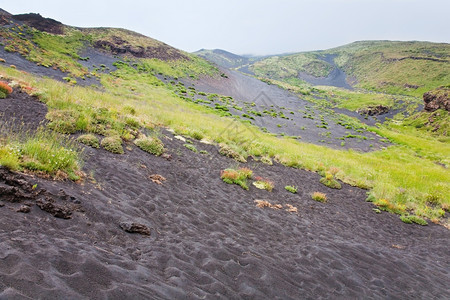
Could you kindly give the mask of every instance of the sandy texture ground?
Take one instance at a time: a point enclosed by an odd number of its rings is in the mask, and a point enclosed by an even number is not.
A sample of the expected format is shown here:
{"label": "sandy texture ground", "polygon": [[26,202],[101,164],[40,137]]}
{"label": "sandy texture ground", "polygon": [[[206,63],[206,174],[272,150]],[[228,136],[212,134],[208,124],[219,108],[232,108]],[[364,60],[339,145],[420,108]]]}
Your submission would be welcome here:
{"label": "sandy texture ground", "polygon": [[[343,184],[342,190],[333,190],[321,185],[317,174],[276,165],[270,166],[251,161],[246,164],[257,175],[269,178],[275,183],[275,190],[269,192],[250,186],[250,191],[221,182],[220,170],[238,165],[235,161],[218,155],[215,146],[194,142],[199,150],[206,150],[209,154],[193,153],[169,132],[163,130],[162,137],[171,157],[165,158],[152,156],[132,146],[124,155],[115,155],[105,151],[86,148],[84,170],[92,178],[81,184],[45,180],[27,175],[17,175],[0,168],[0,299],[323,299],[353,299],[357,298],[388,299],[448,299],[450,276],[449,230],[433,224],[425,227],[404,224],[395,215],[374,213],[370,203],[365,202],[366,191]],[[140,223],[150,229],[150,235],[125,232],[121,224]],[[284,209],[259,208],[254,204],[256,199],[264,199],[274,204],[282,204]],[[326,204],[313,201],[309,194],[315,191],[327,193],[329,200]],[[299,194],[291,194],[284,190],[285,185],[298,185]],[[159,184],[149,177],[156,174],[167,178]],[[286,203],[296,207],[298,212],[286,212]],[[28,98],[31,114],[38,105]],[[13,109],[17,97],[12,97],[8,109]],[[0,111],[7,107],[2,101]]]}

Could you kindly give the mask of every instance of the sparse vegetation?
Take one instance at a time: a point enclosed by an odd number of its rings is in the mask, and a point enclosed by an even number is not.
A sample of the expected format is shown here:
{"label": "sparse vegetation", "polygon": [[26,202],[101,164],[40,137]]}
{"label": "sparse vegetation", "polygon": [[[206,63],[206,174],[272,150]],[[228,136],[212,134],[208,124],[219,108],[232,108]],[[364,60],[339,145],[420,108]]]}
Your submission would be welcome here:
{"label": "sparse vegetation", "polygon": [[7,82],[1,81],[0,82],[0,98],[6,98],[7,96],[13,92],[12,88],[9,86]]}
{"label": "sparse vegetation", "polygon": [[99,148],[100,146],[99,140],[95,135],[91,134],[86,134],[79,136],[77,139],[79,142],[92,147],[95,148]]}
{"label": "sparse vegetation", "polygon": [[261,177],[257,176],[259,177],[255,177],[255,182],[254,180],[253,185],[259,189],[263,189],[268,191],[270,192],[272,191],[274,187],[274,182],[269,179]]}
{"label": "sparse vegetation", "polygon": [[102,147],[106,150],[113,153],[118,154],[123,154],[124,152],[122,145],[122,139],[118,136],[109,136],[111,137],[106,137],[102,139],[101,144]]}
{"label": "sparse vegetation", "polygon": [[198,151],[196,147],[192,144],[184,144],[183,146],[192,151],[193,152],[197,153]]}
{"label": "sparse vegetation", "polygon": [[319,192],[314,192],[311,196],[313,200],[324,203],[325,202],[327,202],[327,198],[326,194]]}
{"label": "sparse vegetation", "polygon": [[428,225],[428,222],[425,220],[417,216],[413,215],[403,215],[405,216],[400,216],[400,219],[405,223],[410,224],[415,223],[419,225],[425,226]]}
{"label": "sparse vegetation", "polygon": [[62,179],[68,178],[75,181],[80,179],[81,175],[80,166],[80,153],[72,141],[54,132],[49,132],[41,127],[33,133],[20,128],[13,129],[4,123],[0,123],[0,165],[4,166],[11,170],[26,170],[48,175],[55,178]]}
{"label": "sparse vegetation", "polygon": [[139,147],[141,149],[147,152],[157,156],[161,155],[164,151],[164,145],[160,139],[155,136],[151,137],[143,136],[134,141],[135,145]]}
{"label": "sparse vegetation", "polygon": [[236,184],[242,187],[243,189],[248,190],[249,188],[248,189],[247,179],[249,179],[252,177],[253,173],[250,169],[246,168],[241,168],[237,170],[233,169],[226,169],[221,172],[221,178],[225,183],[232,184]]}
{"label": "sparse vegetation", "polygon": [[341,184],[335,179],[334,178],[333,174],[332,174],[329,172],[328,171],[325,175],[325,177],[322,177],[319,182],[330,188],[337,189],[341,189]]}
{"label": "sparse vegetation", "polygon": [[[41,101],[45,102],[49,110],[50,126],[62,132],[73,132],[92,133],[100,135],[118,135],[127,140],[131,140],[139,134],[126,123],[125,119],[131,115],[144,127],[153,128],[156,124],[169,127],[186,136],[190,136],[189,131],[196,130],[200,131],[206,139],[225,145],[220,153],[245,162],[247,156],[261,157],[267,156],[287,166],[299,167],[316,172],[320,161],[327,167],[336,166],[341,170],[338,177],[343,182],[364,188],[370,189],[375,199],[388,199],[391,203],[405,205],[408,211],[432,219],[442,217],[442,207],[449,207],[450,197],[446,192],[449,188],[450,176],[447,169],[441,166],[449,166],[450,149],[447,138],[442,135],[434,136],[429,132],[413,126],[405,126],[400,122],[390,122],[375,128],[367,128],[379,135],[387,142],[391,141],[394,145],[382,150],[365,153],[355,151],[337,150],[284,138],[279,138],[263,132],[243,122],[236,122],[236,135],[228,131],[231,118],[221,117],[210,108],[198,105],[178,97],[154,75],[157,68],[167,73],[173,72],[171,78],[180,77],[189,72],[189,68],[185,67],[183,72],[175,72],[176,64],[169,68],[166,62],[161,63],[157,60],[149,62],[153,66],[146,69],[129,66],[127,61],[120,65],[118,70],[110,74],[104,73],[98,75],[104,88],[102,92],[89,88],[74,86],[48,79],[35,80],[33,75],[25,74],[1,64],[0,71],[3,76],[17,82],[27,82],[30,87],[39,91]],[[426,195],[436,190],[443,195],[438,201],[438,205],[428,206],[424,200]],[[318,89],[302,85],[296,89],[304,95],[318,93],[325,95]],[[70,122],[59,124],[66,116],[70,118]],[[81,72],[74,67],[70,74]],[[260,145],[249,143],[256,138]],[[344,126],[354,126],[345,120]]]}
{"label": "sparse vegetation", "polygon": [[297,193],[297,187],[288,185],[289,186],[285,186],[285,188],[287,191],[292,193],[295,194]]}

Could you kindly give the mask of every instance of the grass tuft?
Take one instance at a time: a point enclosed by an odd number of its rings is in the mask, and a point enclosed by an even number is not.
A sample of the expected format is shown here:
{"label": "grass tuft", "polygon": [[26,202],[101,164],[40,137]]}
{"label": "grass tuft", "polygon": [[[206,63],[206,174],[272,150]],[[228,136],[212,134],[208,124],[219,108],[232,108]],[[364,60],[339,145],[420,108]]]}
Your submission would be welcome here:
{"label": "grass tuft", "polygon": [[242,187],[243,189],[248,190],[247,179],[251,178],[253,174],[253,173],[250,169],[246,168],[241,168],[237,170],[233,169],[226,169],[221,172],[221,178],[225,183],[232,184],[236,184]]}
{"label": "grass tuft", "polygon": [[122,145],[122,139],[118,136],[110,136],[102,139],[101,144],[102,147],[106,150],[113,153],[118,154],[123,154],[124,152]]}
{"label": "grass tuft", "polygon": [[297,193],[297,187],[288,185],[289,186],[285,186],[285,188],[287,191],[292,193],[295,194]]}
{"label": "grass tuft", "polygon": [[325,202],[327,202],[327,198],[326,194],[319,192],[314,192],[311,196],[313,200],[324,203]]}
{"label": "grass tuft", "polygon": [[83,144],[90,146],[94,148],[99,148],[100,146],[99,140],[98,139],[95,135],[91,134],[86,134],[79,136],[77,139],[77,141]]}
{"label": "grass tuft", "polygon": [[272,191],[274,187],[274,183],[269,179],[260,177],[258,176],[259,177],[255,177],[255,182],[253,182],[253,185],[259,189],[263,189],[268,191],[270,192]]}
{"label": "grass tuft", "polygon": [[144,136],[140,138],[135,140],[135,145],[139,147],[141,149],[147,152],[157,156],[158,156],[165,152],[164,145],[160,139],[156,137],[148,137]]}

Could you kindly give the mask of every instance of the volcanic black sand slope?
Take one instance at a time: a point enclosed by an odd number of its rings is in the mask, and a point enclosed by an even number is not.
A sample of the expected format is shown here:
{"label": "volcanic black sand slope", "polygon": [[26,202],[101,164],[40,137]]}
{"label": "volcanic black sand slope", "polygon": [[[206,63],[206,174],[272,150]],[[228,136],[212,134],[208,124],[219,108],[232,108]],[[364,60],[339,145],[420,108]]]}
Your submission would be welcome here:
{"label": "volcanic black sand slope", "polygon": [[[344,184],[342,190],[336,191],[321,185],[317,174],[276,165],[270,166],[251,161],[244,165],[259,175],[271,178],[277,184],[271,193],[251,187],[248,192],[236,185],[224,185],[218,176],[221,170],[235,164],[232,160],[216,154],[215,146],[195,142],[195,146],[211,155],[194,154],[168,131],[163,135],[171,159],[153,156],[133,146],[120,157],[105,151],[86,148],[84,171],[95,173],[95,181],[82,184],[49,181],[32,176],[15,174],[0,168],[1,209],[1,243],[0,270],[2,298],[134,298],[303,298],[331,297],[412,298],[444,299],[450,296],[447,287],[449,276],[448,230],[438,225],[425,227],[409,226],[390,214],[376,215],[366,200],[366,191]],[[133,223],[144,224],[148,229],[148,234],[126,233],[120,225]],[[329,195],[328,204],[311,201],[309,192],[321,191]],[[282,209],[258,208],[254,200],[265,200],[273,204],[282,204]],[[35,99],[27,98],[29,110],[39,116],[42,109]],[[286,183],[299,185],[298,194],[289,194],[281,186]],[[159,174],[167,180],[161,182],[151,181],[151,175]],[[293,213],[286,210],[288,203],[297,208]]]}
{"label": "volcanic black sand slope", "polygon": [[[450,232],[446,227],[447,197],[436,194],[425,204],[388,202],[389,190],[397,190],[406,198],[418,195],[395,185],[386,186],[385,198],[377,197],[377,183],[397,180],[394,173],[381,176],[377,172],[387,162],[396,166],[399,160],[410,168],[409,155],[424,162],[422,180],[443,190],[447,185],[430,175],[430,171],[447,176],[446,159],[436,155],[430,158],[421,151],[421,157],[405,146],[381,150],[391,144],[360,123],[351,122],[331,109],[305,99],[295,90],[290,91],[232,70],[212,66],[205,61],[160,42],[120,29],[76,29],[47,18],[38,32],[34,31],[39,15],[12,16],[0,10],[3,23],[0,73],[2,77],[0,104],[0,160],[0,213],[0,299],[393,299],[450,299]],[[30,154],[35,148],[78,155],[80,162],[71,168],[59,166],[49,170],[50,163]],[[346,171],[329,165],[341,158],[352,165],[365,164],[361,158],[375,162],[377,170],[365,165],[363,181]],[[227,124],[248,129],[250,133],[229,137],[211,131],[228,130]],[[42,51],[49,39],[67,38],[57,49]],[[330,154],[309,166],[306,161],[314,152]],[[42,135],[44,143],[23,147],[26,141]],[[21,43],[15,40],[17,30],[27,36]],[[279,151],[278,143],[300,150]],[[289,161],[284,155],[293,151],[296,159]],[[247,179],[230,175],[253,173]],[[76,52],[63,47],[67,44],[76,46]],[[426,205],[429,211],[416,215]],[[355,140],[339,138],[359,135]],[[43,60],[37,63],[31,53]],[[440,98],[447,89],[439,89]],[[401,159],[392,155],[400,151]]]}

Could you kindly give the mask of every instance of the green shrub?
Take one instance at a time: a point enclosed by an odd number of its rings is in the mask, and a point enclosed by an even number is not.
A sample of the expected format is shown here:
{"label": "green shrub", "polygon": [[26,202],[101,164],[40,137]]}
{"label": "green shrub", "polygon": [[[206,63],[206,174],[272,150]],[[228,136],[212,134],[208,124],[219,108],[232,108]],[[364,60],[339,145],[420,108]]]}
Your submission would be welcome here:
{"label": "green shrub", "polygon": [[272,159],[268,156],[262,156],[261,158],[261,162],[268,165],[273,165]]}
{"label": "green shrub", "polygon": [[204,138],[204,134],[202,132],[194,130],[191,130],[189,133],[189,135],[193,138],[197,140],[202,140]]}
{"label": "green shrub", "polygon": [[7,82],[1,81],[0,82],[0,98],[7,98],[5,97],[12,93],[13,90],[12,89],[8,84]]}
{"label": "green shrub", "polygon": [[94,148],[99,148],[100,146],[99,140],[98,139],[95,135],[91,134],[86,134],[79,136],[77,139],[77,141],[86,145],[90,146]]}
{"label": "green shrub", "polygon": [[314,192],[311,196],[313,200],[324,203],[325,202],[327,202],[327,199],[326,194],[319,192]]}
{"label": "green shrub", "polygon": [[246,168],[241,168],[237,170],[231,169],[226,169],[221,172],[221,178],[225,183],[232,184],[236,184],[240,186],[244,189],[248,190],[247,179],[251,178],[253,173],[250,169]]}
{"label": "green shrub", "polygon": [[415,215],[408,215],[404,216],[400,216],[400,219],[405,223],[410,224],[414,223],[418,224],[422,226],[424,226],[428,225],[427,221],[422,218],[419,217]]}
{"label": "green shrub", "polygon": [[259,189],[263,189],[266,190],[270,192],[272,191],[274,187],[274,183],[270,180],[266,178],[258,177],[255,178],[256,181],[252,184]]}
{"label": "green shrub", "polygon": [[325,175],[325,177],[322,177],[319,182],[330,188],[336,189],[340,189],[342,188],[340,183],[336,180],[334,178],[332,174],[327,172]]}
{"label": "green shrub", "polygon": [[247,162],[245,158],[238,152],[233,149],[229,146],[224,144],[221,144],[219,149],[219,153],[224,156],[226,156],[234,159],[239,162]]}
{"label": "green shrub", "polygon": [[164,145],[160,139],[156,137],[150,137],[144,136],[140,138],[135,140],[135,145],[142,149],[142,150],[157,156],[161,155],[164,151]]}
{"label": "green shrub", "polygon": [[50,122],[48,127],[60,133],[69,134],[75,133],[77,130],[77,121],[79,117],[79,113],[73,110],[54,110],[47,113],[46,117]]}
{"label": "green shrub", "polygon": [[20,157],[16,150],[11,147],[7,146],[2,146],[4,147],[0,147],[0,166],[6,167],[7,169],[12,170],[18,170],[20,167]]}
{"label": "green shrub", "polygon": [[123,154],[124,152],[122,145],[122,139],[118,136],[110,136],[102,139],[101,144],[102,147],[106,150],[113,153],[118,154]]}
{"label": "green shrub", "polygon": [[184,148],[185,147],[190,150],[196,153],[198,152],[197,148],[195,146],[191,144],[184,144]]}
{"label": "green shrub", "polygon": [[297,187],[292,186],[288,185],[289,186],[285,186],[285,189],[290,192],[294,194],[297,193]]}

